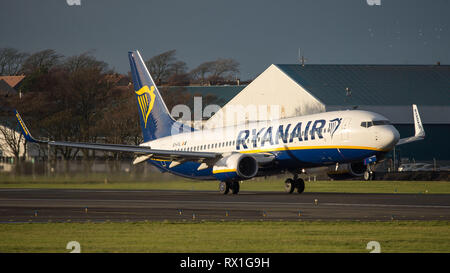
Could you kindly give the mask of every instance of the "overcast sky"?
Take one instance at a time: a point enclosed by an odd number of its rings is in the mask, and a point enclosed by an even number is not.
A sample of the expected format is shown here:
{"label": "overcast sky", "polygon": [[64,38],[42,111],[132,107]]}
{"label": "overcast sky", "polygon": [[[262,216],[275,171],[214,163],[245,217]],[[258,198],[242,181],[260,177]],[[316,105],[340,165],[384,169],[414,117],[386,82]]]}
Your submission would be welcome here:
{"label": "overcast sky", "polygon": [[13,47],[22,51],[31,52],[51,48],[66,56],[82,53],[89,50],[95,50],[94,55],[122,73],[129,71],[127,51],[138,48],[145,59],[170,49],[176,49],[178,58],[186,62],[190,69],[203,62],[223,58],[232,58],[240,62],[241,73],[239,78],[244,79],[258,75],[273,63],[297,63],[299,47],[310,64],[433,64],[439,61],[443,64],[450,64],[450,0],[379,0],[381,5],[369,6],[366,0],[228,0],[224,1],[204,0],[81,0],[81,5],[68,6],[67,1],[76,3],[76,0],[0,0],[0,47]]}

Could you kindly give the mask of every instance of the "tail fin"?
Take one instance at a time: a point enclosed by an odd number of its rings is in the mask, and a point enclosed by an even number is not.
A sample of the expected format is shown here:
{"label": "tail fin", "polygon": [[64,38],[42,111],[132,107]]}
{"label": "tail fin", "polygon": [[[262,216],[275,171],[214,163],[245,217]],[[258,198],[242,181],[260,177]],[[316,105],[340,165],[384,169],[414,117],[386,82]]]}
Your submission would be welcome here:
{"label": "tail fin", "polygon": [[148,141],[178,133],[192,129],[187,126],[175,121],[170,114],[140,54],[137,50],[128,53],[135,92],[137,101],[140,120],[140,124],[142,129],[144,141]]}

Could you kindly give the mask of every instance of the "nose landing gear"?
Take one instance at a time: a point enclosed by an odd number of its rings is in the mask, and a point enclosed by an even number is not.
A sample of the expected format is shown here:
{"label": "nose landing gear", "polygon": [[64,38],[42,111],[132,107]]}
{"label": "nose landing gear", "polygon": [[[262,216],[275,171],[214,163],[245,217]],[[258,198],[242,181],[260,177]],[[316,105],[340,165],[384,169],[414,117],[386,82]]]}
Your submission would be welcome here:
{"label": "nose landing gear", "polygon": [[373,168],[375,164],[371,163],[373,164],[368,164],[367,166],[367,170],[364,172],[363,177],[365,181],[367,181],[374,180],[375,176],[375,172],[374,174]]}

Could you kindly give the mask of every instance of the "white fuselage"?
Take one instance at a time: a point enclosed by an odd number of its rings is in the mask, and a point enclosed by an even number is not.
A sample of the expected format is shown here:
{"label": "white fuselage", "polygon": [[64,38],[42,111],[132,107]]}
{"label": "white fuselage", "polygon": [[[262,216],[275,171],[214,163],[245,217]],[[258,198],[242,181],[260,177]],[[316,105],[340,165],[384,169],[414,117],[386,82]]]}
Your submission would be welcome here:
{"label": "white fuselage", "polygon": [[399,139],[399,133],[383,116],[372,112],[356,110],[349,110],[345,111],[336,111],[270,121],[252,122],[234,126],[177,134],[144,143],[141,146],[148,146],[153,149],[226,153],[238,152],[245,153],[272,152],[285,150],[330,149],[361,149],[386,152],[392,149]]}

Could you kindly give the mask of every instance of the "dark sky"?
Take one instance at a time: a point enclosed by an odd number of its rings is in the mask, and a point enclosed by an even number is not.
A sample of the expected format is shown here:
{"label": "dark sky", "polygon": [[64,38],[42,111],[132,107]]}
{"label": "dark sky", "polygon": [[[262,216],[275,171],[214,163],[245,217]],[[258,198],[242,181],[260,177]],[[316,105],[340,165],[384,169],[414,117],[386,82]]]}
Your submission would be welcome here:
{"label": "dark sky", "polygon": [[439,61],[443,64],[450,64],[450,0],[381,0],[381,6],[369,6],[366,0],[238,0],[141,0],[81,0],[81,6],[69,6],[65,0],[0,0],[0,47],[14,47],[22,51],[31,52],[51,48],[66,56],[82,53],[89,50],[95,50],[94,55],[122,73],[129,71],[127,51],[138,48],[145,59],[170,49],[176,49],[178,58],[185,61],[191,69],[203,62],[223,58],[233,58],[241,63],[241,80],[258,75],[272,63],[297,63],[299,47],[310,64],[433,64]]}

